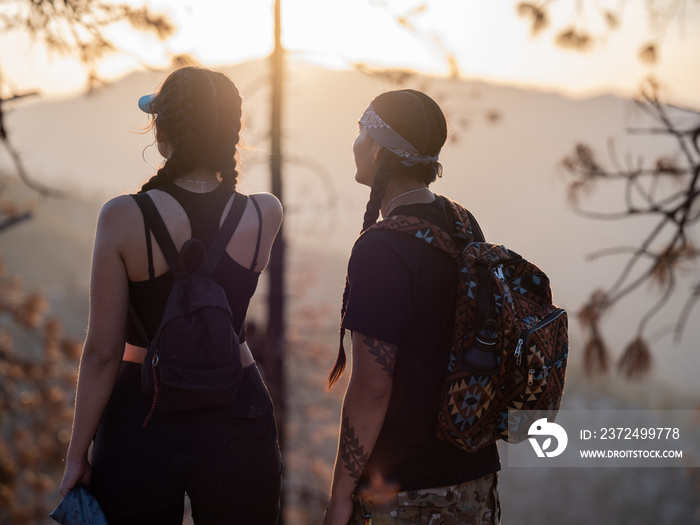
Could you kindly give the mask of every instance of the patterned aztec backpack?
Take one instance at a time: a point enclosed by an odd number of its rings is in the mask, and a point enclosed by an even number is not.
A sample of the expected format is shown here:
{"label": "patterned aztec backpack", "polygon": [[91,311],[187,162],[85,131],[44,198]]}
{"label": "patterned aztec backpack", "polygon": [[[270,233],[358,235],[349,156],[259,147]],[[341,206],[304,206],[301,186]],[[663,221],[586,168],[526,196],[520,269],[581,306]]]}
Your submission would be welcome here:
{"label": "patterned aztec backpack", "polygon": [[[144,215],[149,263],[149,275],[153,278],[153,267],[150,232],[152,232],[174,276],[174,283],[166,303],[161,323],[149,344],[141,376],[143,393],[153,400],[151,409],[144,423],[144,427],[152,416],[156,407],[166,412],[190,410],[225,405],[233,401],[242,377],[242,368],[238,336],[232,324],[232,316],[225,290],[211,277],[243,214],[248,197],[237,192],[228,214],[208,251],[201,240],[191,239],[185,242],[179,253],[154,203],[146,193],[132,195]],[[143,339],[149,341],[146,332],[131,304],[130,313]],[[197,271],[189,271],[191,262],[200,262]]]}
{"label": "patterned aztec backpack", "polygon": [[[554,418],[561,404],[568,354],[568,329],[566,312],[552,304],[552,296],[548,278],[539,268],[502,245],[487,243],[473,216],[465,208],[443,197],[456,226],[452,236],[420,218],[409,216],[393,216],[375,224],[371,229],[391,230],[406,233],[450,254],[457,263],[459,274],[452,349],[440,399],[437,436],[470,453],[499,439],[518,443],[526,438],[530,423],[542,417]],[[417,363],[409,363],[420,374]]]}

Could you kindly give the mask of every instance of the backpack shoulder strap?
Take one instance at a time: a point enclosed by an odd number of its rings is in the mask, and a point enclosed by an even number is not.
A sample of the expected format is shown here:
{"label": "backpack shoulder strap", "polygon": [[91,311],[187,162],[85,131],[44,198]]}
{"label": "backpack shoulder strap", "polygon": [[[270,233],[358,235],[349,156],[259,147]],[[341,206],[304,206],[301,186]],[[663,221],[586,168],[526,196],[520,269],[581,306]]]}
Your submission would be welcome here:
{"label": "backpack shoulder strap", "polygon": [[151,236],[151,230],[149,221],[147,216],[142,213],[143,217],[146,244],[147,248],[147,254],[148,270],[149,280],[155,279],[155,271],[153,261],[152,243]]}
{"label": "backpack shoulder strap", "polygon": [[373,230],[381,230],[396,231],[407,234],[449,254],[455,259],[459,257],[459,250],[453,239],[450,235],[431,223],[425,220],[415,216],[395,215],[387,218],[376,223],[362,233],[361,236]]}
{"label": "backpack shoulder strap", "polygon": [[170,269],[177,279],[182,273],[179,263],[178,251],[166,226],[161,216],[151,198],[147,193],[132,194],[132,196],[141,210],[146,222],[153,234],[168,264]]}
{"label": "backpack shoulder strap", "polygon": [[250,267],[250,270],[253,271],[257,265],[260,247],[261,246],[262,228],[262,213],[259,205],[256,200],[251,195],[250,199],[254,206],[258,217],[258,231],[256,245],[253,260]]}
{"label": "backpack shoulder strap", "polygon": [[440,196],[446,204],[447,211],[452,213],[451,214],[452,219],[463,227],[469,240],[471,241],[480,242],[485,242],[485,237],[476,219],[471,212],[459,204],[444,196]]}
{"label": "backpack shoulder strap", "polygon": [[367,231],[380,229],[398,231],[414,236],[447,253],[458,260],[461,255],[461,249],[469,243],[475,241],[484,242],[485,238],[482,231],[473,215],[461,205],[441,195],[435,196],[442,200],[448,222],[455,225],[448,231],[444,231],[428,221],[414,216],[395,215],[378,222],[370,227]]}
{"label": "backpack shoulder strap", "polygon": [[213,241],[209,249],[207,256],[208,271],[210,275],[214,272],[226,248],[242,217],[247,203],[248,196],[235,192],[232,205],[221,227]]}
{"label": "backpack shoulder strap", "polygon": [[470,211],[466,210],[469,217],[471,229],[474,241],[479,242],[486,242],[486,240],[482,230],[476,219]]}

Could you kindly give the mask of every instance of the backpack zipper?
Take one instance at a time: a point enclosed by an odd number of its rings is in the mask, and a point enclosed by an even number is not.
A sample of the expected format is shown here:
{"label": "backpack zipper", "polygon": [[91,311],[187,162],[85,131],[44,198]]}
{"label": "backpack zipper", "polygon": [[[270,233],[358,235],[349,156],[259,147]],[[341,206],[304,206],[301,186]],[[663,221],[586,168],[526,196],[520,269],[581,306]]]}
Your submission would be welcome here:
{"label": "backpack zipper", "polygon": [[516,365],[520,366],[522,359],[522,349],[523,345],[528,339],[531,333],[546,326],[565,313],[565,310],[558,308],[557,309],[545,317],[539,324],[524,331],[518,341],[514,354],[516,358]]}
{"label": "backpack zipper", "polygon": [[521,337],[518,341],[516,348],[514,352],[514,356],[516,357],[516,365],[520,366],[521,362],[521,352],[523,341]]}

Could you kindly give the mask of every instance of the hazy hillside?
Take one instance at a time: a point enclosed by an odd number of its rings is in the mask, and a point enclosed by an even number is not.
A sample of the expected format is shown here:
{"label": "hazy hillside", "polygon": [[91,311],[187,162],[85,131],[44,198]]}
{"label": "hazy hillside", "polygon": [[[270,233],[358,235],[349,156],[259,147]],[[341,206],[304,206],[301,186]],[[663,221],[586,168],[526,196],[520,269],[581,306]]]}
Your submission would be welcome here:
{"label": "hazy hillside", "polygon": [[[610,96],[577,101],[553,94],[480,83],[411,77],[406,85],[426,90],[444,106],[454,131],[441,156],[445,175],[433,188],[463,202],[477,215],[489,239],[506,244],[537,262],[552,278],[557,301],[570,310],[577,309],[592,288],[611,283],[618,261],[610,259],[588,264],[583,255],[601,248],[630,242],[644,233],[639,222],[597,223],[574,215],[566,203],[566,179],[556,166],[577,142],[586,142],[605,155],[608,140],[613,138],[621,155],[628,151],[651,158],[666,150],[657,140],[626,136],[624,131],[631,121],[630,102]],[[42,286],[58,301],[63,295],[83,292],[87,285],[90,245],[99,204],[113,194],[134,191],[154,170],[142,160],[142,151],[153,141],[151,133],[142,134],[148,118],[137,109],[138,96],[154,91],[164,76],[152,73],[135,73],[93,95],[58,101],[34,101],[15,108],[8,117],[7,125],[31,172],[43,183],[74,191],[76,200],[41,202],[35,220],[1,236],[0,247],[11,268],[21,269],[29,281]],[[298,62],[291,64],[285,106],[285,149],[286,233],[293,261],[300,270],[313,265],[313,282],[304,282],[305,301],[328,304],[328,327],[333,330],[346,259],[361,222],[368,189],[356,184],[351,146],[357,130],[357,120],[373,95],[397,87],[384,80],[350,71],[332,71]],[[266,159],[269,93],[264,62],[251,62],[227,69],[244,96],[246,125],[243,137],[249,148],[242,152],[243,192],[268,189]],[[700,331],[691,327],[679,348],[664,339],[656,345],[657,371],[665,379],[696,388],[695,373],[700,359],[692,344]],[[614,326],[629,327],[651,298],[642,294],[618,310],[605,327],[615,349],[626,343],[630,334],[613,333]],[[609,206],[620,200],[618,195],[601,191],[594,195],[596,205]],[[152,165],[160,161],[152,146],[143,153]],[[491,124],[482,117],[489,111],[497,111],[501,119]],[[572,322],[573,343],[577,343],[575,326]]]}

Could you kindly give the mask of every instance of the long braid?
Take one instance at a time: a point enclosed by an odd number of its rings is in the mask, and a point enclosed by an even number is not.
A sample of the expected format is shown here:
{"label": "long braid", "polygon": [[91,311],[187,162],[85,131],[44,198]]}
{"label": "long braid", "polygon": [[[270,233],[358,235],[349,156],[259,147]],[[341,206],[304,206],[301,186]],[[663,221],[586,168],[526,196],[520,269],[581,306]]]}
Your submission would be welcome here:
{"label": "long braid", "polygon": [[238,176],[236,155],[237,155],[236,147],[240,140],[242,107],[242,101],[239,92],[235,88],[235,94],[234,107],[236,110],[228,128],[223,138],[226,142],[227,147],[224,156],[224,162],[221,168],[221,178],[223,183],[235,190],[237,183]]}
{"label": "long braid", "polygon": [[222,183],[234,190],[236,189],[237,184],[238,172],[236,168],[237,162],[234,156],[228,162],[228,163],[221,172],[220,176],[221,176]]}
{"label": "long braid", "polygon": [[[226,96],[225,100],[227,112],[218,112],[216,117],[220,128],[217,139],[217,155],[212,167],[220,172],[222,183],[235,190],[238,178],[237,163],[237,146],[240,140],[242,109],[242,101],[239,91],[229,80],[226,76],[217,72],[211,72],[212,85],[218,97],[220,83],[222,91],[226,87]],[[219,119],[223,113],[227,117],[223,123]]]}
{"label": "long braid", "polygon": [[346,353],[344,347],[344,337],[346,331],[342,323],[346,311],[349,294],[349,281],[347,275],[346,277],[342,299],[341,316],[341,320],[339,330],[339,348],[336,360],[329,374],[327,381],[327,388],[330,389],[333,385],[341,376],[345,369],[347,361]]}
{"label": "long braid", "polygon": [[168,178],[167,173],[167,161],[162,167],[158,169],[156,175],[152,176],[148,181],[143,184],[138,193],[143,193],[156,188],[163,184]]}
{"label": "long braid", "polygon": [[230,133],[226,138],[227,144],[231,146],[226,148],[226,151],[223,155],[223,161],[220,167],[220,176],[223,184],[225,184],[235,191],[238,177],[237,165],[237,161],[236,157],[237,153],[236,146],[240,138],[240,118],[236,119],[237,125],[234,123],[231,127]]}
{"label": "long braid", "polygon": [[380,159],[371,188],[369,200],[368,200],[363,220],[362,233],[376,223],[389,180],[394,174],[398,164],[398,158],[384,148],[380,154]]}
{"label": "long braid", "polygon": [[[367,203],[363,222],[362,231],[363,232],[376,223],[387,186],[397,163],[393,154],[389,154],[386,150],[383,150],[380,159],[380,163],[377,168],[370,192],[370,197]],[[343,326],[343,319],[347,309],[347,305],[349,297],[349,281],[347,276],[346,276],[341,309],[341,320],[339,330],[339,347],[337,359],[329,375],[327,382],[327,388],[331,388],[334,383],[340,378],[346,366],[347,360],[344,344],[344,338],[346,330]]]}

